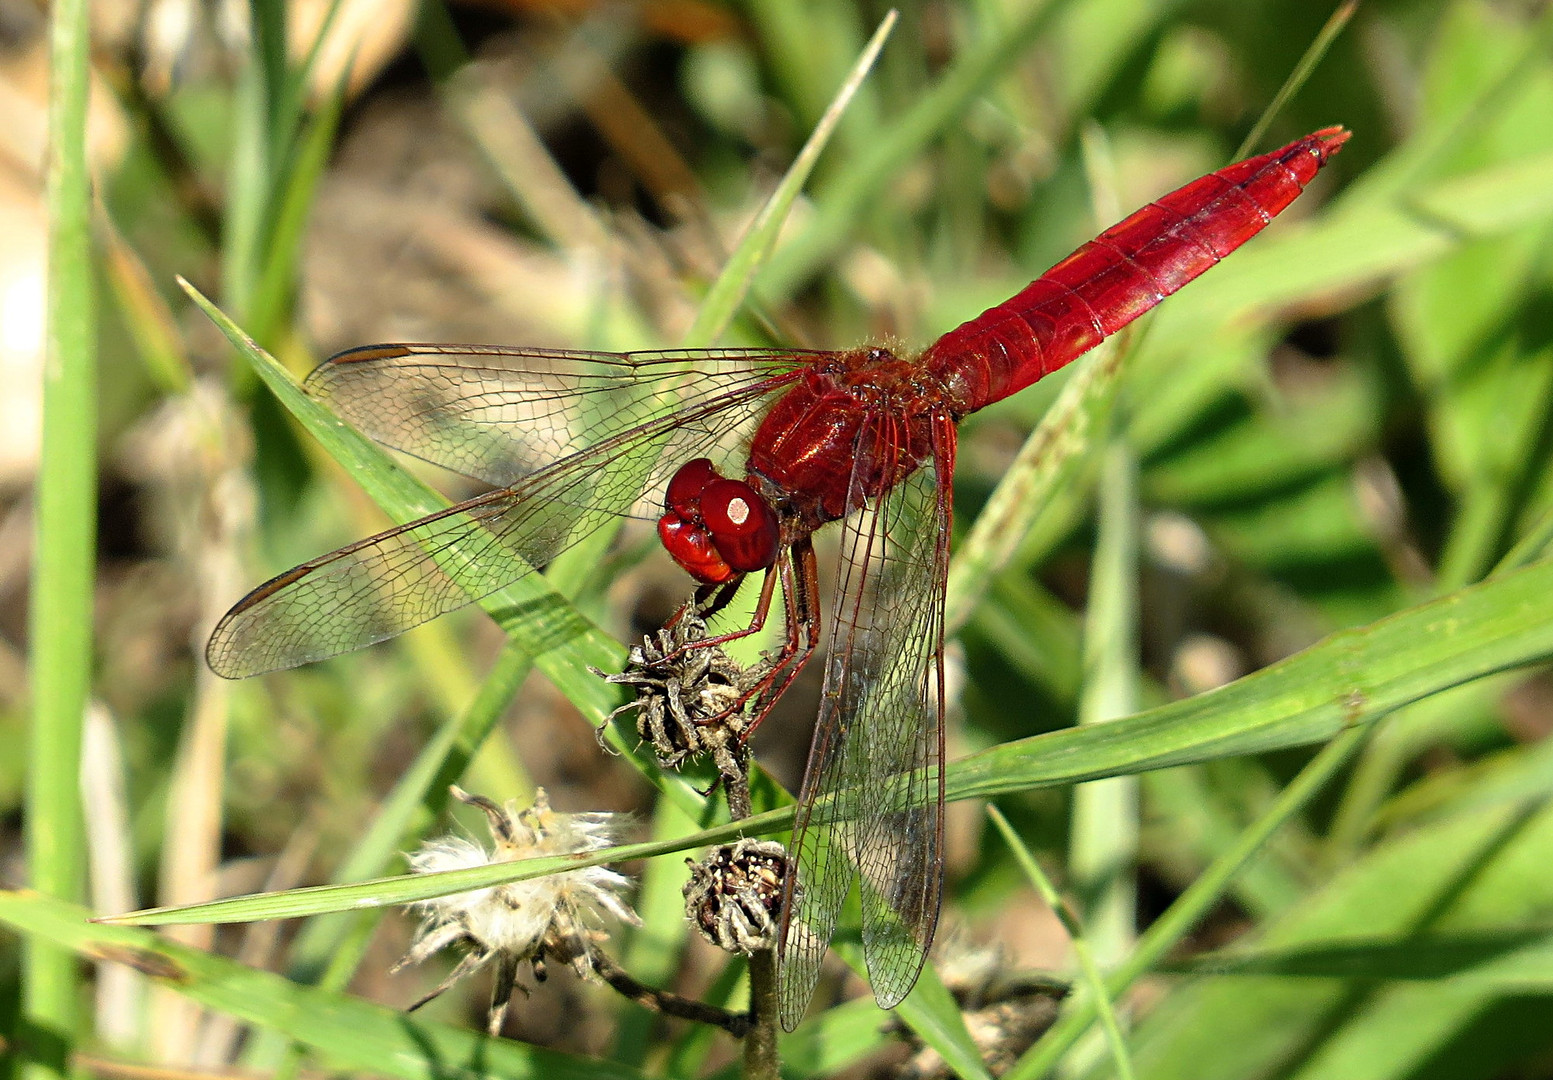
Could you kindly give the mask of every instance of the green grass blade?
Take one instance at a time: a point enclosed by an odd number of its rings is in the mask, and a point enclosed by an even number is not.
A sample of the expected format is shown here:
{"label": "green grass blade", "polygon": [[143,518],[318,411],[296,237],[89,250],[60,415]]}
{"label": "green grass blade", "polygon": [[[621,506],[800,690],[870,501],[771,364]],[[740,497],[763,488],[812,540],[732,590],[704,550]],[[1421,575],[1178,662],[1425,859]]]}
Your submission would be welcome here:
{"label": "green grass blade", "polygon": [[509,1080],[595,1080],[640,1078],[643,1074],[626,1066],[534,1048],[512,1040],[489,1038],[466,1029],[430,1021],[344,995],[302,987],[282,977],[176,943],[145,931],[90,923],[83,909],[32,893],[0,892],[0,922],[20,933],[87,958],[128,964],[158,985],[181,994],[206,1007],[312,1047],[323,1069],[411,1080],[476,1080],[496,1076]]}
{"label": "green grass blade", "polygon": [[[1167,822],[1168,832],[1153,831],[1150,855],[1166,867],[1166,874],[1173,880],[1187,880],[1230,846],[1244,826],[1246,807],[1234,797],[1237,790],[1224,782],[1211,770],[1199,767],[1153,771],[1144,775],[1143,795],[1153,821]],[[1255,860],[1232,884],[1232,900],[1254,920],[1269,918],[1291,907],[1303,894],[1305,881],[1274,858]]]}
{"label": "green grass blade", "polygon": [[1224,976],[1272,976],[1321,979],[1468,980],[1508,993],[1536,993],[1544,996],[1553,991],[1553,927],[1525,926],[1470,932],[1369,936],[1277,949],[1228,949],[1210,953],[1180,964],[1161,964],[1156,970],[1173,973]]}
{"label": "green grass blade", "polygon": [[[89,80],[89,5],[82,0],[62,0],[50,8],[49,158],[46,196],[49,219],[42,449],[37,482],[29,620],[31,713],[25,819],[28,876],[42,903],[64,905],[80,899],[84,883],[84,827],[80,785],[81,743],[92,673],[96,505],[97,383],[95,282],[91,245],[91,199],[86,147],[86,118]],[[77,962],[56,943],[32,936],[25,949],[21,996],[24,1027],[49,1038],[31,1041],[22,1075],[32,1080],[69,1075],[69,1057],[79,1024],[81,980]]]}
{"label": "green grass blade", "polygon": [[1529,529],[1505,555],[1490,573],[1489,577],[1496,577],[1520,568],[1546,556],[1553,548],[1553,506],[1541,513]]}
{"label": "green grass blade", "polygon": [[757,294],[768,302],[788,296],[840,248],[864,211],[896,177],[901,168],[963,115],[970,102],[1007,71],[1067,5],[1066,0],[1033,0],[1010,27],[989,31],[984,40],[955,59],[936,86],[900,117],[886,122],[878,139],[868,145],[834,182],[817,197],[814,217],[799,236],[777,251],[757,280]]}
{"label": "green grass blade", "polygon": [[1545,562],[1404,611],[1360,629],[1340,632],[1293,656],[1211,692],[1105,724],[1053,732],[1000,745],[951,764],[947,774],[948,791],[953,798],[988,798],[1027,789],[1320,742],[1429,696],[1497,672],[1546,660],[1553,655],[1553,621],[1548,620],[1544,600],[1553,586],[1553,563]]}
{"label": "green grass blade", "polygon": [[[763,0],[740,4],[770,68],[775,89],[804,124],[816,123],[826,107],[826,92],[840,77],[846,65],[846,56],[857,48],[862,38],[861,20],[867,13],[852,5],[815,4],[812,0]],[[859,119],[866,122],[874,117],[877,101],[865,100]],[[851,138],[856,139],[865,128],[850,125]],[[878,97],[877,89],[868,96]]]}
{"label": "green grass blade", "polygon": [[264,128],[270,161],[277,166],[282,162],[290,143],[290,132],[287,119],[296,115],[290,104],[293,90],[289,63],[287,5],[273,0],[259,0],[250,11],[252,42],[263,89],[264,109]]}
{"label": "green grass blade", "polygon": [[441,872],[384,878],[354,884],[317,886],[230,898],[194,905],[150,909],[121,915],[103,917],[102,922],[120,925],[155,926],[195,922],[229,923],[317,915],[360,909],[387,907],[534,878],[583,867],[655,857],[733,840],[742,835],[761,835],[791,825],[792,813],[790,808],[666,840],[626,844],[582,855],[550,856]]}
{"label": "green grass blade", "polygon": [[1072,486],[1097,431],[1104,431],[1119,388],[1123,351],[1115,339],[1105,342],[1075,364],[1075,370],[1049,410],[1027,438],[970,529],[954,551],[949,574],[946,607],[946,634],[953,634],[970,616],[1001,570],[1014,559],[1026,537],[1057,504],[1056,493]]}
{"label": "green grass blade", "polygon": [[[1213,863],[1148,929],[1127,962],[1106,980],[1112,998],[1120,995],[1185,936],[1222,897],[1232,878],[1257,854],[1276,831],[1315,796],[1359,748],[1371,729],[1367,726],[1348,728],[1307,764],[1266,812],[1243,832],[1236,844]],[[1095,1002],[1086,1002],[1068,1011],[1006,1075],[1014,1080],[1030,1080],[1046,1076],[1098,1016]]]}
{"label": "green grass blade", "polygon": [[890,1037],[879,1022],[881,1014],[871,999],[862,998],[840,1003],[810,1018],[794,1032],[786,1034],[781,1041],[784,1071],[792,1077],[835,1076],[889,1045]]}
{"label": "green grass blade", "polygon": [[[924,1043],[936,1051],[956,1076],[972,1080],[991,1080],[979,1048],[969,1031],[961,1007],[940,980],[933,965],[927,964],[910,994],[896,1007],[896,1013]],[[860,977],[866,971],[861,947],[847,943],[834,948]]]}
{"label": "green grass blade", "polygon": [[271,192],[273,162],[269,158],[263,82],[258,64],[250,60],[239,72],[233,99],[234,112],[231,161],[221,224],[220,273],[223,299],[240,317],[246,317],[256,289],[260,270],[262,243]]}
{"label": "green grass blade", "polygon": [[248,319],[257,340],[272,340],[281,329],[296,285],[300,278],[299,265],[302,243],[317,187],[334,148],[334,139],[344,106],[349,68],[334,91],[314,118],[289,161],[289,167],[275,196],[276,202]]}
{"label": "green grass blade", "polygon": [[1345,0],[1332,13],[1284,83],[1230,159],[1235,161],[1251,156],[1276,117],[1287,103],[1305,84],[1316,67],[1357,10],[1359,0]]}
{"label": "green grass blade", "polygon": [[851,101],[875,62],[898,17],[893,9],[884,17],[776,189],[762,207],[707,294],[684,341],[689,348],[710,345],[722,333],[746,297],[756,273],[771,254],[779,230]]}
{"label": "green grass blade", "polygon": [[[324,16],[312,33],[312,40],[302,64],[294,69],[287,66],[284,71],[283,96],[273,122],[276,147],[286,150],[288,159],[298,148],[297,132],[302,127],[305,103],[325,49],[334,31],[343,0],[330,0]],[[344,101],[350,85],[356,59],[354,52],[341,67],[333,101],[325,108],[336,108]]]}
{"label": "green grass blade", "polygon": [[[523,112],[504,89],[473,69],[456,74],[447,85],[445,99],[531,226],[559,249],[586,252],[610,252],[614,245],[607,225],[596,211],[575,189]],[[633,347],[644,347],[639,341]]]}
{"label": "green grass blade", "polygon": [[1120,1080],[1131,1080],[1134,1074],[1125,1039],[1112,1004],[1111,996],[1080,919],[1059,893],[1006,817],[995,806],[988,804],[987,812],[1015,857],[1027,879],[1064,926],[1079,962],[1082,980],[1100,1022]]}
{"label": "green grass blade", "polygon": [[1480,806],[1405,830],[1367,850],[1283,915],[1260,926],[1245,951],[1278,958],[1283,977],[1195,978],[1176,984],[1169,1003],[1138,1026],[1134,1051],[1158,1080],[1241,1080],[1274,1072],[1306,1076],[1345,1075],[1394,1080],[1428,1076],[1444,1052],[1453,1064],[1436,1076],[1476,1080],[1515,1074],[1499,1056],[1505,1052],[1537,1055],[1545,1044],[1547,944],[1553,896],[1545,866],[1553,837],[1553,814],[1544,796],[1490,807]]}
{"label": "green grass blade", "polygon": [[[1092,567],[1084,637],[1084,684],[1078,711],[1081,724],[1102,724],[1137,711],[1139,648],[1138,548],[1141,523],[1137,495],[1137,467],[1126,446],[1117,440],[1108,448],[1102,465],[1098,536]],[[1114,966],[1131,947],[1136,935],[1139,797],[1136,777],[1113,777],[1076,787],[1073,796],[1069,859],[1073,884],[1081,897],[1091,944],[1101,963]]]}
{"label": "green grass blade", "polygon": [[104,209],[98,208],[96,235],[103,252],[104,276],[150,380],[165,395],[185,394],[194,383],[194,371],[178,334],[174,315],[154,283],[144,263],[118,231]]}

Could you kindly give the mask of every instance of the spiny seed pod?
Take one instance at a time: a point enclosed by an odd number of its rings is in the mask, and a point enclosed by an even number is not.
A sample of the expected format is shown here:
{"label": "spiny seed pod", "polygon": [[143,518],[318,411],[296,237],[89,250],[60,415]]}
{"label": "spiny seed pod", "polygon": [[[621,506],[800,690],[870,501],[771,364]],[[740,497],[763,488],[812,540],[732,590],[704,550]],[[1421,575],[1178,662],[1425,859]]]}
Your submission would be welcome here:
{"label": "spiny seed pod", "polygon": [[637,699],[615,711],[609,719],[630,708],[637,712],[637,731],[665,767],[677,769],[688,758],[710,755],[723,777],[742,776],[743,737],[749,722],[743,706],[768,670],[764,663],[746,670],[719,646],[703,644],[706,634],[705,621],[688,611],[670,628],[663,629],[631,648],[626,669],[617,675],[592,670],[609,682],[635,687]]}
{"label": "spiny seed pod", "polygon": [[742,839],[733,844],[713,848],[699,863],[690,859],[691,879],[684,888],[687,917],[709,941],[730,952],[749,954],[774,947],[781,909],[783,882],[787,867],[787,850],[777,841]]}

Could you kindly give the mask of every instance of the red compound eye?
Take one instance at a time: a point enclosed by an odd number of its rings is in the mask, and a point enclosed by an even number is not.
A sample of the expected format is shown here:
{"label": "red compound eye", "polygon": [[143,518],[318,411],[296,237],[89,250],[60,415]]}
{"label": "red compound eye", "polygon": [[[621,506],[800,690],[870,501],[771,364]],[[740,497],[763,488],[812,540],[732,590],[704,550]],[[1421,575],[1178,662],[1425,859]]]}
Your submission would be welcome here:
{"label": "red compound eye", "polygon": [[774,563],[778,552],[779,528],[777,518],[763,498],[744,482],[730,479],[715,479],[705,485],[700,494],[700,511],[717,549],[730,568],[743,573],[766,569]]}
{"label": "red compound eye", "polygon": [[708,483],[721,479],[708,458],[697,458],[683,464],[672,477],[665,491],[665,509],[687,519],[693,518],[696,513],[696,505]]}
{"label": "red compound eye", "polygon": [[747,483],[721,477],[708,458],[696,458],[680,466],[665,488],[665,512],[658,525],[660,539],[673,558],[697,580],[715,585],[737,575],[770,568],[776,559],[780,532],[777,518],[763,498]]}
{"label": "red compound eye", "polygon": [[707,584],[718,584],[734,576],[735,572],[722,557],[705,527],[694,522],[685,520],[672,511],[659,519],[658,526],[660,540],[673,559],[697,580]]}

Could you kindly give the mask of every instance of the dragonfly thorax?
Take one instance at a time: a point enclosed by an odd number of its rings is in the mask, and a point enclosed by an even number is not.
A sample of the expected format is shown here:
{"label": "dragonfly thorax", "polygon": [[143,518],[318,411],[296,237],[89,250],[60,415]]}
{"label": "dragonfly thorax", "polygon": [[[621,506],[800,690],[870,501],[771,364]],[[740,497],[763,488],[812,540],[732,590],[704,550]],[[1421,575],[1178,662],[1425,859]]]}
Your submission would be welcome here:
{"label": "dragonfly thorax", "polygon": [[775,402],[752,438],[748,472],[768,490],[781,492],[783,517],[795,517],[809,530],[845,516],[899,483],[931,455],[933,417],[944,409],[936,384],[925,383],[919,367],[882,348],[866,348],[840,354],[826,363],[817,364]]}

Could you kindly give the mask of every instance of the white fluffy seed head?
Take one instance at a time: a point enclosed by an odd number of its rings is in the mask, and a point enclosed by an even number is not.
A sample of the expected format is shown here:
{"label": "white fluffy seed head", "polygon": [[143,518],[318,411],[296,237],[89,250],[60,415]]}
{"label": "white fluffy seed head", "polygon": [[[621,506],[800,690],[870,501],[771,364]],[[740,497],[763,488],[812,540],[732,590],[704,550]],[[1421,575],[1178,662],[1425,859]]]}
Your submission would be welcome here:
{"label": "white fluffy seed head", "polygon": [[[418,901],[412,906],[424,918],[406,962],[419,962],[446,945],[459,940],[490,956],[502,955],[513,962],[536,959],[541,953],[572,962],[584,960],[592,943],[603,938],[607,916],[637,926],[640,921],[623,897],[631,881],[623,875],[602,866],[587,867],[504,885]],[[543,790],[537,791],[534,805],[520,811],[455,791],[455,795],[486,810],[493,840],[490,848],[464,836],[446,836],[428,841],[407,857],[413,872],[426,873],[598,850],[613,845],[626,819],[621,815],[598,813],[568,814],[552,811]]]}

